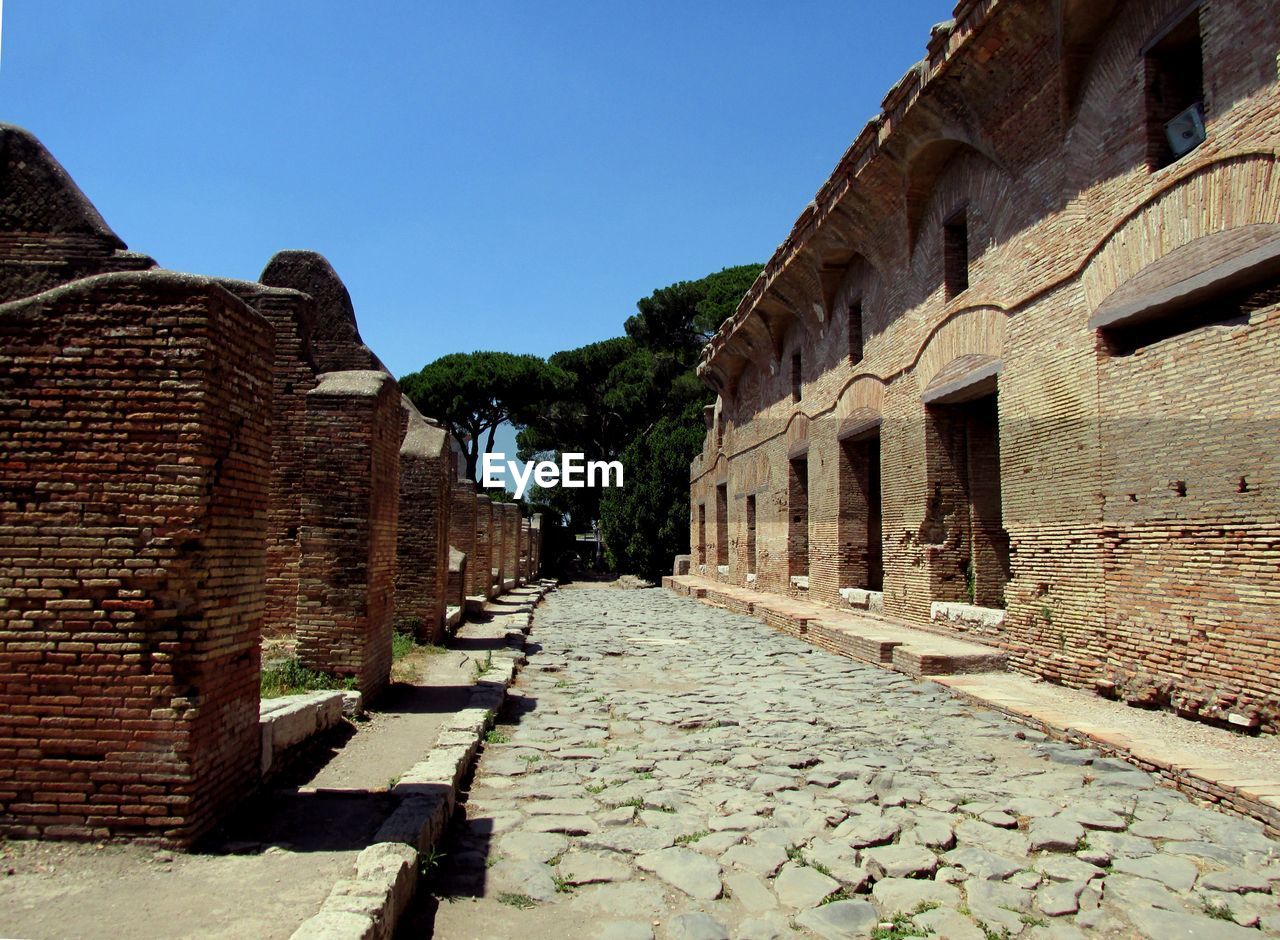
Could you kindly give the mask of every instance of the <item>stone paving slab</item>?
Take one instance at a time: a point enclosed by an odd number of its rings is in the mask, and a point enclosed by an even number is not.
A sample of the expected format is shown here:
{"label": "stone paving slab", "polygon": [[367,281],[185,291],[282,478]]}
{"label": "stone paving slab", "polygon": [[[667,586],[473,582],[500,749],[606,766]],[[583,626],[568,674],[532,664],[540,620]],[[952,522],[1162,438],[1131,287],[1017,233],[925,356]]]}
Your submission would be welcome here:
{"label": "stone paving slab", "polygon": [[[1280,909],[1271,888],[1280,878],[1280,848],[1257,823],[1195,804],[1128,764],[1049,737],[937,685],[826,653],[747,617],[661,591],[560,590],[535,615],[536,647],[511,694],[520,708],[504,717],[483,755],[441,873],[433,882],[435,937],[857,937],[935,934],[950,937],[1280,937]],[[548,833],[540,804],[571,800],[572,822]]]}
{"label": "stone paving slab", "polygon": [[799,599],[768,594],[691,575],[663,578],[664,586],[702,601],[759,617],[824,649],[917,676],[930,676],[965,697],[998,710],[1057,738],[1077,741],[1125,759],[1195,799],[1262,822],[1268,835],[1280,836],[1280,741],[1266,737],[1253,739],[1246,755],[1239,734],[1201,724],[1189,724],[1167,713],[1144,712],[1084,691],[1049,685],[1029,676],[1004,672],[1004,658],[985,646],[900,626],[880,616],[840,613]]}

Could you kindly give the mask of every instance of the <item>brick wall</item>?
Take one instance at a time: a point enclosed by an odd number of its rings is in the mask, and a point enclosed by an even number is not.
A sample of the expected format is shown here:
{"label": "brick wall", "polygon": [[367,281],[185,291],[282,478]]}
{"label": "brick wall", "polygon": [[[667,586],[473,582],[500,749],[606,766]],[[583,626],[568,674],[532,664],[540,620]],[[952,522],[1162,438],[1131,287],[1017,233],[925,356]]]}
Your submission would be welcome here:
{"label": "brick wall", "polygon": [[494,514],[491,499],[487,496],[479,494],[475,498],[475,549],[471,559],[474,564],[472,577],[473,581],[474,594],[481,597],[492,597],[494,576],[493,539],[493,524]]}
{"label": "brick wall", "polygon": [[219,283],[257,310],[273,326],[274,354],[271,416],[271,482],[268,511],[266,601],[263,626],[264,635],[292,634],[296,625],[300,551],[300,536],[305,459],[306,395],[317,384],[310,352],[310,339],[315,319],[314,303],[308,294],[286,288],[270,288],[256,282],[223,280]]}
{"label": "brick wall", "polygon": [[0,302],[24,297],[95,274],[129,270],[144,270],[156,266],[152,258],[129,251],[58,162],[35,137],[21,127],[0,123]]}
{"label": "brick wall", "polygon": [[506,555],[505,544],[506,533],[504,504],[497,502],[491,502],[490,526],[489,535],[490,543],[489,547],[491,562],[494,572],[492,577],[497,593],[501,593],[502,586],[506,577],[505,564]]}
{"label": "brick wall", "polygon": [[531,534],[530,521],[523,518],[520,522],[520,554],[517,575],[522,582],[530,579],[531,545]]}
{"label": "brick wall", "polygon": [[520,507],[514,503],[507,503],[502,506],[503,514],[503,534],[504,573],[506,581],[517,581],[519,577],[519,564],[521,525]]}
{"label": "brick wall", "polygon": [[326,372],[307,396],[304,484],[297,633],[299,658],[307,667],[353,678],[366,696],[375,696],[389,680],[399,497],[399,455],[404,417],[397,385],[384,371]]}
{"label": "brick wall", "polygon": [[535,513],[530,520],[530,577],[538,577],[541,572],[542,542],[542,517],[540,513]]}
{"label": "brick wall", "polygon": [[397,629],[413,633],[423,642],[440,642],[444,636],[445,593],[448,570],[448,544],[451,471],[450,453],[445,430],[428,422],[403,398],[402,407],[408,416],[408,429],[400,449],[400,484],[395,582],[395,618]]}
{"label": "brick wall", "polygon": [[449,543],[464,555],[466,560],[466,572],[464,594],[469,596],[482,595],[483,591],[477,572],[476,553],[476,502],[475,483],[468,481],[455,481],[451,486],[452,498],[449,523]]}
{"label": "brick wall", "polygon": [[[716,486],[727,481],[729,582],[745,584],[754,556],[758,590],[793,592],[787,576],[808,570],[810,598],[838,605],[840,589],[868,580],[860,470],[841,453],[842,431],[869,419],[879,421],[884,611],[926,629],[963,629],[1006,650],[1013,668],[1190,714],[1276,730],[1280,670],[1263,622],[1275,620],[1280,552],[1269,475],[1280,416],[1270,365],[1280,344],[1272,285],[1263,270],[1173,314],[1170,304],[1145,333],[1089,325],[1096,314],[1165,292],[1182,279],[1277,240],[1280,200],[1279,20],[1262,0],[1206,0],[1195,11],[1202,40],[1207,141],[1167,167],[1150,163],[1148,44],[1187,10],[1178,0],[1130,1],[1103,20],[1077,5],[961,4],[955,23],[934,33],[924,62],[888,92],[883,114],[860,134],[705,355],[700,371],[720,395],[703,452],[691,465],[691,545],[716,578]],[[931,619],[934,600],[1004,607],[1004,619],[942,624]],[[806,453],[808,525],[793,522],[802,494],[788,459]],[[948,249],[952,266],[967,261],[967,287],[947,283]],[[965,221],[965,257],[956,254],[955,222]],[[754,537],[748,534],[747,498],[754,500]]]}
{"label": "brick wall", "polygon": [[259,635],[263,611],[270,441],[272,330],[258,314],[211,280],[159,271],[94,276],[0,308],[0,506],[5,522],[0,547],[0,831],[10,835],[89,838],[138,836],[187,845],[256,784],[259,752],[258,713]]}
{"label": "brick wall", "polygon": [[298,289],[314,298],[316,318],[311,338],[311,350],[317,372],[386,369],[360,337],[353,305],[347,288],[328,260],[317,252],[306,250],[285,250],[276,253],[268,262],[259,278],[264,285]]}

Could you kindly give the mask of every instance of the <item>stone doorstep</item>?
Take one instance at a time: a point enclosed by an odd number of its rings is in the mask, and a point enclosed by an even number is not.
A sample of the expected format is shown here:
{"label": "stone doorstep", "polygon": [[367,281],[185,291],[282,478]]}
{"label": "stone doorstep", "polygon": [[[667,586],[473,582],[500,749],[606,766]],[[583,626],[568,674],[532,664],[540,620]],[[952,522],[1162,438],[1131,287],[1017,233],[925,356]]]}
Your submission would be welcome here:
{"label": "stone doorstep", "polygon": [[[769,614],[794,626],[794,633],[838,654],[876,665],[887,666],[915,677],[1004,671],[1006,663],[1005,653],[969,640],[944,637],[895,623],[887,624],[873,616],[862,617],[833,610],[828,615],[814,603],[715,582],[695,576],[669,576],[662,581],[677,592],[769,621]],[[901,633],[900,637],[883,634],[887,627]]]}
{"label": "stone doorstep", "polygon": [[[355,877],[337,881],[319,912],[303,922],[290,937],[295,940],[391,940],[399,920],[418,889],[419,853],[429,852],[442,839],[456,804],[457,788],[469,770],[497,709],[524,661],[523,642],[519,648],[495,651],[490,669],[472,686],[469,706],[452,715],[423,759],[404,773],[392,792],[402,796],[400,806],[383,822],[372,843],[357,856]],[[553,586],[543,582],[535,587],[532,601],[535,606]],[[339,795],[345,792],[339,788],[319,788],[309,791],[321,795]],[[529,623],[507,635],[522,638],[529,628]],[[520,610],[508,616],[532,619],[530,611]]]}
{"label": "stone doorstep", "polygon": [[877,613],[883,613],[883,592],[851,587],[839,589],[838,594],[851,608]]}
{"label": "stone doorstep", "polygon": [[1224,765],[1203,764],[1194,758],[1179,759],[1176,753],[1153,754],[1154,743],[1137,743],[1125,732],[1087,722],[1075,722],[1057,710],[1037,707],[1028,701],[984,688],[980,680],[942,677],[936,680],[963,699],[978,705],[992,708],[1057,740],[1077,741],[1096,748],[1104,755],[1118,758],[1139,766],[1155,767],[1155,778],[1162,784],[1202,802],[1208,800],[1225,809],[1261,822],[1267,834],[1280,839],[1280,821],[1275,814],[1280,808],[1280,780],[1239,778],[1237,768]]}
{"label": "stone doorstep", "polygon": [[932,622],[938,622],[944,625],[951,624],[962,624],[987,629],[998,629],[1004,625],[1005,613],[1004,609],[982,607],[966,603],[933,601],[930,606],[930,618]]}

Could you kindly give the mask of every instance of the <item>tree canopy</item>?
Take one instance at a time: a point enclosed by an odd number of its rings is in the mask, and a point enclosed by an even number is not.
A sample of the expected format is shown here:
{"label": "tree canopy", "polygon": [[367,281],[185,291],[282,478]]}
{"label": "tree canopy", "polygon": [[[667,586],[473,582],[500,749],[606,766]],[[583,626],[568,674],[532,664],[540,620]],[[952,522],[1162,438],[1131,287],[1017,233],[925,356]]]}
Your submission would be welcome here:
{"label": "tree canopy", "polygon": [[537,356],[481,351],[447,355],[400,379],[401,390],[423,414],[442,422],[461,447],[466,459],[466,471],[471,480],[478,480],[477,471],[480,454],[491,452],[496,428],[504,422],[523,427],[548,401],[558,396],[570,377]]}
{"label": "tree canopy", "polygon": [[565,378],[556,395],[528,419],[518,437],[520,458],[550,457],[563,452],[583,452],[588,459],[621,460],[626,471],[623,489],[539,489],[530,497],[568,517],[579,531],[599,518],[611,565],[652,577],[688,546],[688,467],[706,432],[700,412],[714,397],[693,372],[698,355],[709,336],[735,308],[763,266],[746,265],[724,269],[699,280],[681,282],[659,289],[637,302],[637,313],[624,322],[626,335],[553,354],[547,363]]}
{"label": "tree canopy", "polygon": [[755,264],[727,268],[697,280],[679,282],[657,290],[636,303],[637,312],[624,322],[625,335],[555,353],[545,361],[535,356],[493,352],[450,354],[401,379],[401,389],[423,413],[444,423],[466,456],[466,472],[475,481],[481,454],[492,451],[495,429],[505,421],[516,427],[519,459],[554,459],[564,453],[581,453],[589,460],[622,460],[625,473],[623,488],[531,488],[526,499],[552,517],[569,519],[555,556],[574,554],[574,535],[599,520],[609,564],[654,579],[689,545],[688,467],[706,435],[701,411],[714,397],[693,372],[700,350],[726,317],[730,316],[763,267]]}
{"label": "tree canopy", "polygon": [[763,264],[749,264],[726,268],[696,281],[682,281],[654,291],[651,295],[637,302],[638,313],[628,318],[624,324],[627,335],[649,348],[667,350],[678,354],[687,365],[692,365],[699,352],[725,319],[732,315],[748,289],[763,269]]}

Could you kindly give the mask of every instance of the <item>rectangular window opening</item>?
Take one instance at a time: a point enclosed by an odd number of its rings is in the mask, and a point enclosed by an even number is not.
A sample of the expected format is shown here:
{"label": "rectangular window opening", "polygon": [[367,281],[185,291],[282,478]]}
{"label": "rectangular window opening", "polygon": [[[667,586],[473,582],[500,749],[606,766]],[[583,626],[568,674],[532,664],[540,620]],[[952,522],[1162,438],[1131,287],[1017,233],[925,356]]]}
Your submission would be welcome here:
{"label": "rectangular window opening", "polygon": [[1148,155],[1148,165],[1153,170],[1168,166],[1205,141],[1203,58],[1198,9],[1193,11],[1164,34],[1147,50],[1144,60]]}
{"label": "rectangular window opening", "polygon": [[756,495],[750,495],[745,498],[746,534],[746,561],[748,573],[753,574],[757,573],[756,548]]}
{"label": "rectangular window opening", "polygon": [[858,300],[849,305],[847,319],[848,341],[848,355],[852,364],[856,364],[862,361],[864,355],[863,344],[863,315],[862,302]]}
{"label": "rectangular window opening", "polygon": [[792,355],[791,362],[791,393],[793,402],[800,402],[802,395],[802,360],[801,353],[797,352]]}
{"label": "rectangular window opening", "polygon": [[944,278],[946,298],[950,301],[969,287],[969,244],[967,218],[967,209],[962,208],[951,216],[944,224]]}

